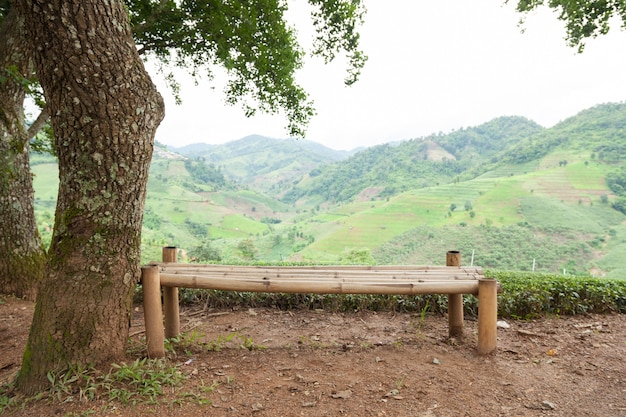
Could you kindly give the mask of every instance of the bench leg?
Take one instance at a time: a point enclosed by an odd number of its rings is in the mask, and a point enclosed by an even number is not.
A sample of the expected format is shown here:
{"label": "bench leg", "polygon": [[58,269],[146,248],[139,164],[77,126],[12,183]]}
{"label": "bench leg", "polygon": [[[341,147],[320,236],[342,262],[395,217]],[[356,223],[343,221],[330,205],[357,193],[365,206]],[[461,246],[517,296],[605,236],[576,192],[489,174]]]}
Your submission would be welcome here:
{"label": "bench leg", "polygon": [[[464,330],[463,296],[462,294],[448,294],[448,307],[449,329],[449,337],[453,337],[458,338],[463,336]],[[458,251],[448,251],[446,254],[446,266],[455,266],[459,267],[461,264],[461,253]]]}
{"label": "bench leg", "polygon": [[179,300],[177,287],[163,287],[164,312],[165,314],[165,338],[173,338],[179,336],[180,332]]}
{"label": "bench leg", "polygon": [[464,332],[464,323],[463,300],[463,294],[448,294],[448,308],[449,330],[449,337],[462,337]]}
{"label": "bench leg", "polygon": [[158,266],[145,266],[141,270],[143,293],[143,301],[147,348],[149,358],[161,358],[165,356],[164,345],[164,339],[163,318],[161,300],[161,292]]}
{"label": "bench leg", "polygon": [[[163,287],[163,298],[165,318],[165,338],[173,338],[179,336],[180,332],[179,300],[177,287]],[[162,248],[162,261],[165,263],[173,263],[177,261],[178,248],[173,246],[170,246]]]}
{"label": "bench leg", "polygon": [[494,351],[497,346],[497,281],[493,279],[481,279],[479,282],[478,305],[478,354],[488,354]]}

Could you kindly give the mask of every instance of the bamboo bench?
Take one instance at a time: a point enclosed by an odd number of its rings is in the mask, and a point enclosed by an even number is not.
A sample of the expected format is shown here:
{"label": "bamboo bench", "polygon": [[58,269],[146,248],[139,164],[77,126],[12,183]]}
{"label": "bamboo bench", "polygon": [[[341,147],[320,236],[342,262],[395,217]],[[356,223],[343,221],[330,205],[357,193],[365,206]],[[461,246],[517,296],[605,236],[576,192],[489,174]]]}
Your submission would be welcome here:
{"label": "bamboo bench", "polygon": [[[449,337],[463,336],[463,294],[478,295],[478,352],[483,355],[496,350],[497,295],[498,289],[497,281],[485,278],[482,269],[478,267],[460,267],[460,252],[452,251],[446,254],[446,266],[244,266],[184,264],[175,262],[177,251],[176,247],[165,247],[163,251],[163,262],[150,264],[142,267],[141,276],[148,357],[161,357],[165,356],[164,339],[179,336],[180,324],[178,298],[178,288],[197,288],[230,291],[256,292],[337,294],[392,294],[397,295],[448,294]],[[163,291],[163,305],[161,301],[161,287]]]}

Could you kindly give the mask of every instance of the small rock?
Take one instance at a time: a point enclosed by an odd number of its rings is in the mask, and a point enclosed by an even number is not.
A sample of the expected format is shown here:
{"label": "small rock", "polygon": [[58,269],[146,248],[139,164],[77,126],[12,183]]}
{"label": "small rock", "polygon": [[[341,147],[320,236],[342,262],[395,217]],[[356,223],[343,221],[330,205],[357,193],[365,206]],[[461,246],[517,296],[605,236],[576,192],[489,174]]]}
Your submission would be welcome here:
{"label": "small rock", "polygon": [[384,395],[385,398],[394,397],[394,398],[399,395],[399,390],[395,389],[391,390],[391,391]]}
{"label": "small rock", "polygon": [[337,399],[347,399],[351,397],[352,393],[350,390],[344,390],[346,391],[341,391],[334,393],[331,394],[331,397]]}
{"label": "small rock", "polygon": [[316,402],[304,402],[303,404],[302,402],[302,407],[314,407],[316,406]]}
{"label": "small rock", "polygon": [[440,365],[441,363],[441,361],[439,360],[440,359],[434,358],[432,362],[432,363],[436,365]]}
{"label": "small rock", "polygon": [[547,410],[553,410],[556,408],[555,404],[549,401],[545,400],[541,403],[541,405],[542,409]]}
{"label": "small rock", "polygon": [[503,320],[499,320],[498,322],[497,320],[497,328],[508,329],[511,327],[510,324]]}
{"label": "small rock", "polygon": [[263,405],[259,403],[256,403],[252,405],[252,411],[255,412],[260,411],[264,409]]}

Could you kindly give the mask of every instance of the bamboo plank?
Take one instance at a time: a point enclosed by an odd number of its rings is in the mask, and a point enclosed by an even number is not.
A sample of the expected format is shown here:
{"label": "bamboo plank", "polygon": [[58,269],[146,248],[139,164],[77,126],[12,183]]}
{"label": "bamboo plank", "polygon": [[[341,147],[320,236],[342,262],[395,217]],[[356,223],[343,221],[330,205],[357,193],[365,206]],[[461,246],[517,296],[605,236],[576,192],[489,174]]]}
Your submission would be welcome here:
{"label": "bamboo plank", "polygon": [[464,268],[450,267],[446,269],[432,270],[397,270],[393,269],[381,270],[354,270],[326,268],[322,269],[270,267],[262,267],[264,268],[253,267],[223,268],[211,266],[203,267],[173,268],[163,266],[159,269],[161,273],[206,275],[241,276],[301,276],[305,277],[316,276],[353,277],[361,278],[376,277],[383,277],[391,279],[414,279],[418,277],[428,278],[451,277],[455,279],[479,279],[483,277],[482,269],[478,268]]}
{"label": "bamboo plank", "polygon": [[450,282],[459,281],[476,281],[484,277],[479,275],[473,276],[464,275],[436,276],[425,276],[421,275],[405,276],[389,276],[385,275],[365,277],[344,276],[338,275],[310,274],[305,275],[295,274],[242,274],[220,273],[203,272],[199,273],[181,273],[183,272],[170,273],[166,271],[160,275],[183,276],[189,276],[191,275],[208,279],[230,279],[269,280],[281,280],[318,281],[318,280],[340,282],[411,282],[446,281]]}
{"label": "bamboo plank", "polygon": [[233,272],[283,271],[288,271],[294,273],[308,273],[334,271],[339,273],[365,275],[369,275],[379,273],[387,273],[410,274],[417,271],[418,272],[428,274],[447,274],[457,271],[465,273],[474,273],[483,274],[482,268],[472,267],[444,267],[435,269],[414,267],[409,269],[389,268],[355,269],[351,268],[331,267],[318,268],[306,267],[298,267],[266,266],[262,267],[254,266],[237,267],[213,265],[180,267],[172,267],[168,265],[161,265],[159,269],[169,271],[203,271],[207,270]]}
{"label": "bamboo plank", "polygon": [[329,279],[322,279],[310,280],[282,278],[278,279],[219,277],[209,277],[198,275],[188,275],[164,273],[160,275],[161,286],[211,289],[216,290],[252,292],[303,293],[332,294],[386,294],[409,295],[438,293],[443,294],[478,294],[478,280],[470,280],[444,281],[440,280],[406,281],[393,282],[388,280],[384,281],[341,281]]}
{"label": "bamboo plank", "polygon": [[483,274],[471,273],[464,273],[461,271],[452,271],[447,274],[436,274],[416,272],[398,275],[394,272],[378,273],[372,273],[367,275],[357,274],[353,274],[337,271],[279,271],[275,270],[271,271],[263,270],[229,272],[231,271],[218,271],[210,269],[200,270],[191,270],[187,271],[181,270],[169,271],[169,269],[163,269],[160,274],[181,275],[191,275],[208,277],[238,279],[238,278],[265,279],[285,279],[316,280],[320,279],[324,280],[349,281],[379,281],[381,280],[402,281],[438,280],[447,281],[470,280],[476,280],[484,278]]}
{"label": "bamboo plank", "polygon": [[200,270],[208,268],[220,270],[229,270],[233,271],[238,270],[278,269],[285,270],[300,270],[304,271],[309,270],[329,270],[352,271],[356,272],[361,271],[415,271],[449,271],[453,269],[457,269],[482,273],[482,268],[478,267],[442,266],[418,265],[376,265],[372,266],[354,265],[317,265],[295,266],[273,266],[269,265],[261,266],[252,266],[248,265],[244,266],[233,265],[211,264],[159,263],[155,262],[150,265],[153,265],[165,267],[169,270],[182,269],[186,270],[191,269],[196,269]]}

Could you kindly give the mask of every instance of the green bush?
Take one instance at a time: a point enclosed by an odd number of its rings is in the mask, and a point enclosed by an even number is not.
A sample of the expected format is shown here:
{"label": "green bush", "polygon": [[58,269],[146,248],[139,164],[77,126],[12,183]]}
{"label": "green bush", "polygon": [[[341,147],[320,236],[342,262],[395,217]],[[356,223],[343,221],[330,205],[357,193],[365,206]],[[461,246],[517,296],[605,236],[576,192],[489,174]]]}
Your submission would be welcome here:
{"label": "green bush", "polygon": [[[502,290],[498,297],[498,316],[505,318],[529,319],[551,315],[571,315],[591,313],[626,313],[626,280],[568,276],[536,273],[487,270],[485,274],[487,278],[498,279]],[[443,314],[447,312],[447,296],[443,294],[430,294],[414,296],[386,295],[365,295],[258,293],[226,291],[181,289],[181,303],[197,303],[216,308],[222,308],[238,306],[247,308],[268,307],[285,310],[298,309],[324,309],[330,311],[342,312],[367,310],[373,311],[421,312],[426,308],[430,314]],[[464,311],[467,316],[476,316],[478,311],[478,299],[472,295],[464,295]]]}
{"label": "green bush", "polygon": [[617,280],[598,278],[564,276],[560,275],[517,272],[487,271],[485,276],[499,280],[503,290],[498,299],[498,307],[499,315],[503,317],[522,318],[532,318],[547,315],[572,315],[588,313],[626,313],[626,280]]}

